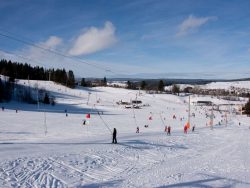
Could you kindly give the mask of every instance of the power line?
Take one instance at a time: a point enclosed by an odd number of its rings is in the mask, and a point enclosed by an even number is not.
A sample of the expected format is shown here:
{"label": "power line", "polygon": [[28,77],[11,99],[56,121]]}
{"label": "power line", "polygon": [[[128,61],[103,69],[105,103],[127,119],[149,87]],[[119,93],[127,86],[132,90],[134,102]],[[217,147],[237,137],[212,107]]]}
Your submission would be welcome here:
{"label": "power line", "polygon": [[95,63],[90,63],[82,60],[82,59],[76,57],[70,56],[72,55],[67,55],[61,52],[54,50],[46,48],[45,48],[41,46],[25,40],[21,39],[17,37],[2,33],[0,33],[0,36],[16,41],[24,44],[30,46],[32,46],[41,50],[46,51],[50,53],[52,53],[59,56],[73,60],[90,66],[94,67],[98,69],[103,70],[107,72],[109,72],[114,74],[115,72],[114,73],[111,69],[103,67],[99,65],[93,64]]}
{"label": "power line", "polygon": [[1,48],[0,47],[0,51],[1,51],[7,54],[17,56],[15,57],[21,58],[25,60],[32,61],[36,63],[37,64],[42,65],[40,66],[44,66],[46,65],[36,60],[26,57],[25,57],[21,55],[15,54],[9,51],[5,50]]}

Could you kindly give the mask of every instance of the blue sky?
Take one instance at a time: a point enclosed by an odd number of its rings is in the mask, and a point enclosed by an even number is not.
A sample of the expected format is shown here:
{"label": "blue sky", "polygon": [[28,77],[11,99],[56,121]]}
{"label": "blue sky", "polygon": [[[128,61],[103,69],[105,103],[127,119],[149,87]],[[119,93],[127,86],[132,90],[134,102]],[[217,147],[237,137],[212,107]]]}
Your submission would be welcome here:
{"label": "blue sky", "polygon": [[[108,76],[139,76],[144,77],[213,78],[233,78],[250,77],[250,1],[210,0],[164,0],[112,0],[99,1],[91,0],[75,0],[71,1],[57,0],[39,0],[35,1],[27,0],[0,0],[0,33],[30,42],[44,48],[58,51],[64,54],[78,59],[78,60],[68,59],[5,37],[0,35],[0,57],[42,66],[49,68],[54,67],[72,69],[76,75],[82,77],[95,76],[99,77]],[[95,66],[90,66],[80,62],[79,58],[83,60]],[[110,73],[104,70],[113,70]]]}

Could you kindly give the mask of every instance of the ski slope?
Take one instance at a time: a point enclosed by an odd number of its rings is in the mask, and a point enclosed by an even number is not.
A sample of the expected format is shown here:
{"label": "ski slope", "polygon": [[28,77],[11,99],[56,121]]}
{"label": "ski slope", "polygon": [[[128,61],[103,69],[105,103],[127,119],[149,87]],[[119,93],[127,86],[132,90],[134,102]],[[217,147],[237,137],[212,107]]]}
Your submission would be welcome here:
{"label": "ski slope", "polygon": [[[152,95],[137,91],[106,87],[69,89],[51,82],[31,81],[28,84],[33,87],[45,88],[56,97],[56,106],[38,105],[31,105],[14,102],[2,104],[6,109],[0,112],[0,187],[127,187],[250,187],[250,140],[249,117],[228,113],[226,122],[224,112],[214,111],[215,116],[213,129],[209,126],[210,118],[205,115],[211,115],[211,107],[205,107],[191,105],[191,114],[195,112],[195,117],[191,117],[191,126],[195,125],[195,131],[188,130],[188,134],[183,134],[183,127],[187,121],[188,111],[188,97],[181,97],[173,95],[160,94]],[[136,98],[146,104],[139,109],[127,109],[122,105],[117,105],[115,102],[135,100]],[[210,100],[217,104],[224,104],[228,101],[207,96],[191,96],[191,102],[199,100]],[[118,132],[118,144],[111,144],[111,133],[114,127]],[[167,136],[164,130],[166,125],[172,128],[171,136]],[[87,125],[82,125],[88,112],[91,116]],[[238,101],[238,105],[245,104],[246,100]],[[27,84],[25,80],[20,80],[18,84]],[[140,134],[135,133],[138,125],[140,129]],[[66,108],[68,116],[64,113]],[[175,114],[176,119],[172,119]],[[148,128],[143,126],[148,124]]]}

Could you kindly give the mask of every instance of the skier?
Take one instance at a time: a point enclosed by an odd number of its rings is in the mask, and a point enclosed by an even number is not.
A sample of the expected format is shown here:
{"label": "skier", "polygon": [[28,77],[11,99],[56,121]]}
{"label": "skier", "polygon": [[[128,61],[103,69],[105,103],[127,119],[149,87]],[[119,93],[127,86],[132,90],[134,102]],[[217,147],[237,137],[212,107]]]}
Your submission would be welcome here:
{"label": "skier", "polygon": [[86,120],[84,118],[83,123],[83,125],[86,125]]}
{"label": "skier", "polygon": [[139,133],[139,127],[137,127],[136,133]]}
{"label": "skier", "polygon": [[114,128],[113,133],[113,138],[112,143],[118,144],[117,143],[117,139],[116,138],[117,132],[116,128]]}
{"label": "skier", "polygon": [[187,134],[187,125],[185,125],[184,128],[184,133]]}
{"label": "skier", "polygon": [[168,126],[165,126],[165,132],[167,132],[168,128]]}
{"label": "skier", "polygon": [[172,127],[168,126],[167,133],[167,135],[171,135],[171,128]]}
{"label": "skier", "polygon": [[195,124],[192,128],[192,132],[194,132],[195,128]]}
{"label": "skier", "polygon": [[4,111],[4,106],[2,106],[2,111]]}

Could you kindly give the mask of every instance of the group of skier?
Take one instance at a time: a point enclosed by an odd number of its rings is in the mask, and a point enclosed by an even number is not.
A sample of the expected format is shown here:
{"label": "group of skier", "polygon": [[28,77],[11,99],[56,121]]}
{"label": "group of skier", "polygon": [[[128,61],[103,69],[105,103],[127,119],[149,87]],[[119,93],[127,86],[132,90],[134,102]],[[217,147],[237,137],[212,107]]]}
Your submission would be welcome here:
{"label": "group of skier", "polygon": [[171,126],[165,126],[165,132],[167,132],[167,135],[171,135]]}
{"label": "group of skier", "polygon": [[[112,134],[113,135],[112,139],[112,143],[117,144],[117,131],[115,127]],[[171,126],[165,126],[165,132],[167,132],[167,135],[171,135]],[[186,124],[184,127],[184,133],[187,134],[188,128],[188,127]],[[139,127],[137,125],[136,132],[136,133],[140,133]],[[195,130],[195,124],[192,128],[192,132],[196,131]]]}

